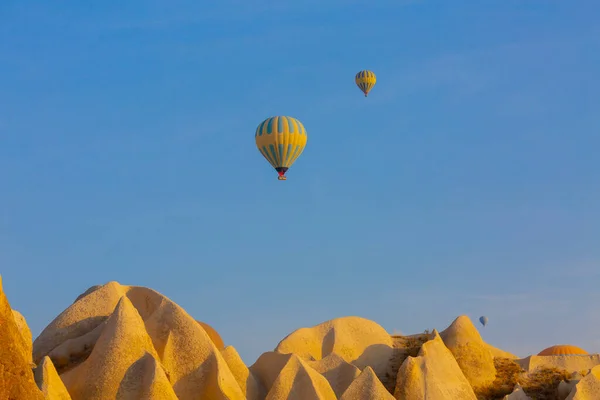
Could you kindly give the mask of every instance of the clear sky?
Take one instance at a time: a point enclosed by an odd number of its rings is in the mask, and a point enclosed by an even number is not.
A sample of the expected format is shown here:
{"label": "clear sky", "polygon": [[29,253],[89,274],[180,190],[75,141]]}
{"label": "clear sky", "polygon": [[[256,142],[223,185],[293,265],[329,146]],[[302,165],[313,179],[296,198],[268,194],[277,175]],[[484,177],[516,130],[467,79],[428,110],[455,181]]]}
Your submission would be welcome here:
{"label": "clear sky", "polygon": [[[64,2],[8,0],[0,3],[0,268],[9,302],[26,316],[34,337],[88,287],[111,281],[154,288],[184,307],[193,317],[209,323],[250,363],[295,329],[352,314],[374,320],[390,331],[411,333],[444,328],[459,314],[491,319],[481,334],[492,344],[524,356],[556,343],[570,343],[600,353],[600,152],[600,34],[598,1],[519,0],[481,1],[220,0]],[[282,182],[254,145],[255,126],[272,115],[290,115],[303,122],[309,135],[306,149]],[[377,73],[378,83],[366,100],[354,83],[354,73],[366,68]]]}

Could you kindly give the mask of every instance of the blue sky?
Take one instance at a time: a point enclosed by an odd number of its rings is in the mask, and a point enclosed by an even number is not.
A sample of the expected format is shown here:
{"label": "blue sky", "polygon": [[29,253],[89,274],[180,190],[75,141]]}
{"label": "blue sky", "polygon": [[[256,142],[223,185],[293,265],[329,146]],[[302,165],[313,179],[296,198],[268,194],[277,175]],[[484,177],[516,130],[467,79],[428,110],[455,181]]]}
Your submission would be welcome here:
{"label": "blue sky", "polygon": [[[600,297],[600,170],[598,166],[599,130],[600,6],[596,1],[374,1],[271,1],[221,0],[217,2],[163,1],[48,2],[41,1],[5,1],[0,4],[0,267],[10,304],[24,314],[35,336],[87,287],[112,281],[151,287],[177,302],[196,318],[209,323],[250,363],[293,330],[349,314],[374,320],[388,330],[414,333],[433,328],[443,329],[459,314],[491,319],[482,334],[489,343],[524,356],[556,343],[572,343],[600,353],[600,317],[595,307]],[[254,130],[261,120],[273,115],[291,115],[304,123],[309,136],[307,148],[282,183],[254,146]],[[365,67],[377,73],[378,83],[366,100],[354,84],[354,74]]]}

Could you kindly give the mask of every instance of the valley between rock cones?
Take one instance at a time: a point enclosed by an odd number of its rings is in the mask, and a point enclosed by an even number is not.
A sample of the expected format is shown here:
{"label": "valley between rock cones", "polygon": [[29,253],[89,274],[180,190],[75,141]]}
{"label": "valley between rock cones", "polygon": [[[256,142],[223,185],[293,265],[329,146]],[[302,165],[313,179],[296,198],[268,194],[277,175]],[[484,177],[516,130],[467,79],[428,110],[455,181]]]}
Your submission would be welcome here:
{"label": "valley between rock cones", "polygon": [[312,327],[298,329],[283,339],[274,350],[264,353],[252,366],[246,366],[233,346],[225,346],[218,333],[207,324],[196,320],[164,295],[145,287],[120,285],[117,281],[90,288],[54,319],[33,342],[24,317],[10,308],[0,282],[0,400],[105,400],[120,399],[193,400],[202,399],[257,400],[310,399],[374,400],[397,399],[414,400],[541,399],[600,400],[600,356],[596,354],[533,356],[521,359],[485,343],[469,318],[461,315],[446,329],[407,336],[391,335],[375,322],[353,316],[334,319]]}

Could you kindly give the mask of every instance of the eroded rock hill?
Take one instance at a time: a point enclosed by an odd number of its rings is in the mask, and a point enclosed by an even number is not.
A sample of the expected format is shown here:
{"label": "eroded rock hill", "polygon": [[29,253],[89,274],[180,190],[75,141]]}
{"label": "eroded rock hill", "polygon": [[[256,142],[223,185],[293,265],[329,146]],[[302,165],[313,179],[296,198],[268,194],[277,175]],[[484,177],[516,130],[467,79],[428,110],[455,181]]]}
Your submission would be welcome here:
{"label": "eroded rock hill", "polygon": [[28,400],[181,399],[273,400],[296,399],[367,400],[374,399],[431,400],[569,399],[582,400],[596,399],[600,389],[599,355],[569,356],[535,356],[522,359],[485,343],[471,320],[465,316],[459,316],[443,331],[405,336],[391,335],[375,322],[353,316],[338,318],[292,332],[272,350],[262,354],[252,366],[246,366],[233,346],[226,346],[217,331],[204,322],[198,321],[164,295],[144,287],[120,285],[117,281],[91,287],[81,295],[46,327],[32,345],[30,332],[24,317],[11,309],[2,291],[0,282],[0,317],[7,322],[0,325],[0,399]]}

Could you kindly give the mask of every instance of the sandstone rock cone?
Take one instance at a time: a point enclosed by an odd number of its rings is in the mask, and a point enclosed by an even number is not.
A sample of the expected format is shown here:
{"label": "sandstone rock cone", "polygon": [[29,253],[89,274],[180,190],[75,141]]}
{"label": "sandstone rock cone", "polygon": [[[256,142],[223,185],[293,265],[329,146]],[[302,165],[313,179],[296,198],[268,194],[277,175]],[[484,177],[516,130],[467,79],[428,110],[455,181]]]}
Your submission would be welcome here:
{"label": "sandstone rock cone", "polygon": [[0,399],[44,400],[44,396],[35,383],[33,374],[30,363],[31,355],[30,351],[31,347],[24,339],[20,331],[9,303],[4,293],[0,276]]}
{"label": "sandstone rock cone", "polygon": [[326,379],[316,371],[309,366],[300,358],[294,355],[291,355],[273,383],[267,395],[266,400],[336,400],[337,398],[333,390]]}
{"label": "sandstone rock cone", "polygon": [[46,400],[72,400],[64,384],[58,374],[50,358],[46,356],[36,368],[34,372],[35,381],[42,392]]}
{"label": "sandstone rock cone", "polygon": [[496,370],[494,364],[494,358],[488,346],[482,339],[479,333],[471,321],[467,316],[460,316],[445,330],[439,333],[444,343],[454,356],[463,373],[473,387],[482,387],[490,384],[495,380],[496,374]]}
{"label": "sandstone rock cone", "polygon": [[449,399],[476,400],[476,395],[451,352],[445,345],[438,333],[434,330],[434,338],[423,345],[417,357],[408,357],[399,369],[394,397],[398,399],[421,399],[436,400]]}
{"label": "sandstone rock cone", "polygon": [[148,353],[156,356],[152,341],[145,330],[144,323],[139,314],[127,297],[123,296],[102,331],[89,357],[82,363],[64,374],[62,378],[71,395],[75,399],[98,400],[110,398],[117,398],[121,383],[131,365]]}
{"label": "sandstone rock cone", "polygon": [[394,400],[394,397],[388,392],[370,367],[366,367],[360,375],[352,383],[343,394],[340,398],[340,400]]}
{"label": "sandstone rock cone", "polygon": [[234,376],[242,391],[248,400],[256,400],[263,399],[266,394],[263,387],[250,371],[241,358],[236,350],[233,346],[228,346],[222,350],[221,353],[229,368]]}

